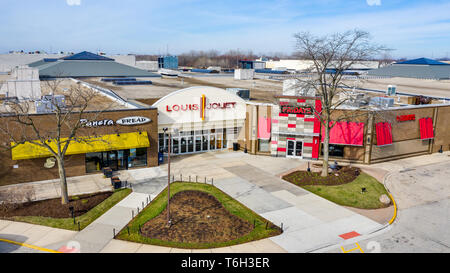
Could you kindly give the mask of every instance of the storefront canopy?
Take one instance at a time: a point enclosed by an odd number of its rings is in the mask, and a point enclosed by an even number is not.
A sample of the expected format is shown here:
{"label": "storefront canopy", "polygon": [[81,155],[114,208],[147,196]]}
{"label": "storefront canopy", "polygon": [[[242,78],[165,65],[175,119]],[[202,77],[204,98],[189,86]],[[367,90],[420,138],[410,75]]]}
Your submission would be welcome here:
{"label": "storefront canopy", "polygon": [[[72,141],[69,146],[66,152],[66,155],[80,154],[105,151],[148,147],[150,146],[147,132],[133,132],[131,133],[125,133],[105,135],[96,137],[86,137],[79,141]],[[12,148],[12,160],[20,160],[53,156],[48,149],[29,142],[26,143],[17,145],[16,147]],[[55,141],[47,142],[47,144],[55,151],[57,146]],[[11,147],[15,145],[15,143],[11,143]],[[61,141],[66,141],[66,139],[61,139]]]}

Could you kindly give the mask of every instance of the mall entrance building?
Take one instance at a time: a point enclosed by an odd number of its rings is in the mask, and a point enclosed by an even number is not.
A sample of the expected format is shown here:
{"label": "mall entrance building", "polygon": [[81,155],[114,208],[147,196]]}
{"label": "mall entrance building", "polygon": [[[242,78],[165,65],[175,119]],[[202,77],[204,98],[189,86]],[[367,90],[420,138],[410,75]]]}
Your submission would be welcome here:
{"label": "mall entrance building", "polygon": [[171,145],[171,155],[190,154],[232,148],[233,143],[236,142],[238,136],[244,125],[246,116],[246,102],[238,96],[219,88],[203,86],[197,86],[176,91],[166,96],[155,102],[152,106],[158,108],[158,140],[160,153],[167,153],[169,146],[169,133],[172,140]]}

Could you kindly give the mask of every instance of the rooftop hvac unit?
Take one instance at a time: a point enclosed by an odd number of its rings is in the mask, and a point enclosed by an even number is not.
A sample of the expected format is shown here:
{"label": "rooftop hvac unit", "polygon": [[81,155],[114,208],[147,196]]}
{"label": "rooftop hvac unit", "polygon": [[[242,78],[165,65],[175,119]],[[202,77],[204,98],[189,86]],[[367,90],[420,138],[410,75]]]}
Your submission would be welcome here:
{"label": "rooftop hvac unit", "polygon": [[61,108],[65,107],[65,96],[63,95],[44,95],[41,100],[39,100],[35,101],[36,111],[38,113],[49,113],[53,112],[56,108],[56,106],[60,107]]}
{"label": "rooftop hvac unit", "polygon": [[250,98],[250,90],[246,89],[236,88],[227,88],[226,90],[229,92],[234,94],[240,97],[245,100],[249,100]]}
{"label": "rooftop hvac unit", "polygon": [[396,86],[394,85],[388,85],[386,93],[387,96],[394,96],[396,93]]}
{"label": "rooftop hvac unit", "polygon": [[372,97],[369,104],[374,106],[381,107],[392,107],[394,103],[394,98],[378,97],[374,97],[373,99]]}

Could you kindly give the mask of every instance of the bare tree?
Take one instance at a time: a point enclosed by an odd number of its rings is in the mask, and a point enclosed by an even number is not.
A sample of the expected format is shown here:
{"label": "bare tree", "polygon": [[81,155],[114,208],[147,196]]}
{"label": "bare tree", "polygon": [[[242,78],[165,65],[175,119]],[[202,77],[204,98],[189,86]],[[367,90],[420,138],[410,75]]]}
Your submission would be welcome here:
{"label": "bare tree", "polygon": [[12,150],[20,145],[31,144],[50,153],[56,161],[60,180],[61,194],[61,203],[66,205],[69,201],[65,165],[65,155],[71,143],[92,143],[99,140],[99,138],[89,136],[93,129],[85,126],[86,121],[94,120],[101,114],[103,110],[109,108],[112,104],[108,104],[100,109],[97,100],[100,96],[98,92],[92,89],[83,86],[79,83],[74,84],[67,88],[60,88],[61,80],[50,80],[45,82],[51,94],[64,94],[64,104],[52,97],[49,102],[50,113],[46,114],[45,119],[36,114],[33,108],[33,102],[29,100],[5,100],[0,116],[0,137],[10,142],[3,143],[4,148]]}
{"label": "bare tree", "polygon": [[307,77],[298,78],[298,87],[307,90],[314,90],[316,95],[321,98],[322,109],[320,113],[314,112],[324,127],[323,155],[323,163],[322,176],[328,176],[328,171],[329,149],[330,131],[338,121],[349,117],[345,116],[336,117],[338,107],[348,100],[347,98],[341,99],[346,96],[339,96],[353,87],[343,81],[346,70],[357,64],[369,59],[373,56],[387,50],[385,47],[374,44],[370,42],[370,36],[368,32],[357,30],[353,30],[319,37],[306,32],[301,32],[294,35],[296,42],[296,48],[298,56],[303,59],[310,60],[312,63]]}

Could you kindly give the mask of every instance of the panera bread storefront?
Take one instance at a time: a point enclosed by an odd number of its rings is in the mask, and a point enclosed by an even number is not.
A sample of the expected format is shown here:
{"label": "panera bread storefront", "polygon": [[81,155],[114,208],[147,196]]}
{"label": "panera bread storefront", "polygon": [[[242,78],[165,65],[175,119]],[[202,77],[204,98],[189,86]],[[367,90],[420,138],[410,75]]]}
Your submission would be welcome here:
{"label": "panera bread storefront", "polygon": [[[109,167],[115,170],[122,170],[140,167],[150,167],[158,165],[157,134],[157,109],[152,107],[138,109],[109,110],[100,113],[90,112],[79,121],[84,125],[79,129],[77,137],[86,141],[73,142],[69,145],[65,158],[66,176],[76,176],[99,172],[105,167]],[[12,184],[11,179],[15,183],[53,179],[58,178],[58,168],[51,153],[47,150],[31,143],[25,143],[17,146],[7,151],[0,151],[1,161],[0,184]],[[55,123],[51,121],[55,115],[47,114],[36,114],[31,116],[42,132],[54,130]],[[12,117],[4,117],[0,120],[5,123]],[[5,135],[0,135],[3,141],[10,141]],[[22,130],[14,130],[19,134]],[[21,136],[17,134],[16,138]]]}

